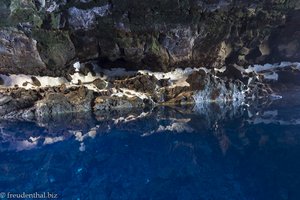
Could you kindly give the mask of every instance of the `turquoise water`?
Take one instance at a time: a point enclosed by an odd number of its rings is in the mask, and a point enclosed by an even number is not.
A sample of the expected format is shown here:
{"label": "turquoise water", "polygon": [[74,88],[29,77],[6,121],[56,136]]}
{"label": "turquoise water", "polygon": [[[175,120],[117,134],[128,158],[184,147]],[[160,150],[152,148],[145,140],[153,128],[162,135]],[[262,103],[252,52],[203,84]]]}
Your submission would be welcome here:
{"label": "turquoise water", "polygon": [[17,194],[25,193],[27,194],[48,192],[57,195],[58,199],[165,199],[196,199],[221,199],[253,200],[300,199],[300,104],[293,100],[288,101],[284,99],[275,102],[261,103],[250,105],[223,107],[217,104],[203,105],[197,108],[185,107],[168,108],[163,107],[152,110],[135,110],[107,113],[99,113],[95,116],[85,113],[73,116],[62,116],[56,119],[41,119],[37,122],[1,121],[0,154],[0,191],[4,198],[10,193]]}

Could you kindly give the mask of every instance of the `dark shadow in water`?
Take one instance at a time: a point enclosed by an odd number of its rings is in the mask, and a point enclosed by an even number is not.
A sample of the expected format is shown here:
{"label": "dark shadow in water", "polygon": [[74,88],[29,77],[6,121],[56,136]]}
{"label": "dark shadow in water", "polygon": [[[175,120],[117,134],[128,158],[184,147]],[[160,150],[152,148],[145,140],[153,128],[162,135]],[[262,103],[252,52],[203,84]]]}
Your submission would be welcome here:
{"label": "dark shadow in water", "polygon": [[131,110],[107,113],[97,113],[95,117],[87,113],[72,115],[67,115],[49,122],[44,121],[34,122],[6,121],[0,122],[0,154],[1,158],[0,167],[0,191],[15,193],[51,192],[59,194],[59,199],[193,199],[235,199],[240,200],[249,199],[300,199],[300,130],[300,105],[292,105],[289,101],[281,100],[267,105],[257,104],[245,105],[241,106],[210,104],[195,107],[159,107],[152,110]]}

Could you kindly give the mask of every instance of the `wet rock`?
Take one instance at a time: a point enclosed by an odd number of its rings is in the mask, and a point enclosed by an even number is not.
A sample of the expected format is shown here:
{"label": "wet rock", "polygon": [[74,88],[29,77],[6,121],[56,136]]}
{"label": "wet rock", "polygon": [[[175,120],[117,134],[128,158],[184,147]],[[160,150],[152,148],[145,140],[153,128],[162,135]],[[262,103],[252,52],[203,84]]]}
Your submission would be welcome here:
{"label": "wet rock", "polygon": [[[140,67],[148,66],[163,71],[174,65],[178,66],[186,64],[192,64],[204,66],[217,66],[222,64],[226,61],[235,63],[238,56],[235,56],[239,50],[244,47],[250,50],[261,47],[264,55],[260,59],[262,60],[267,58],[266,48],[266,41],[272,30],[285,23],[284,18],[287,9],[294,9],[294,2],[272,2],[268,8],[263,6],[266,2],[264,1],[251,4],[231,1],[217,2],[184,1],[182,4],[178,4],[172,0],[168,0],[163,2],[153,2],[149,1],[137,2],[113,2],[110,8],[103,2],[97,4],[91,7],[84,7],[82,1],[80,9],[76,7],[71,7],[68,14],[71,23],[70,28],[74,30],[74,42],[78,50],[78,54],[83,55],[85,50],[93,43],[99,42],[100,52],[96,45],[93,45],[93,53],[88,53],[91,55],[114,61],[121,59],[134,63]],[[87,33],[93,42],[84,43],[82,39]],[[256,59],[244,59],[245,64],[253,62]],[[100,14],[92,9],[99,9],[103,8]],[[247,25],[246,21],[253,21],[253,23]],[[76,36],[79,32],[81,36]]]}
{"label": "wet rock", "polygon": [[68,101],[69,101],[73,108],[74,112],[83,112],[90,111],[92,108],[92,103],[94,98],[93,91],[86,89],[88,88],[82,87],[78,87],[80,88],[76,88],[65,95]]}
{"label": "wet rock", "polygon": [[50,119],[51,118],[65,113],[82,112],[91,111],[92,107],[92,103],[94,99],[93,91],[89,90],[84,87],[72,87],[67,89],[62,86],[58,87],[46,88],[36,90],[14,89],[10,89],[7,91],[3,90],[2,92],[6,95],[1,95],[0,100],[0,112],[1,118],[15,118],[13,117],[22,118],[32,118],[32,115],[38,118]]}
{"label": "wet rock", "polygon": [[190,84],[190,89],[193,90],[203,90],[205,88],[206,82],[206,76],[207,76],[205,71],[203,70],[198,70],[200,71],[196,71],[189,75],[186,81]]}
{"label": "wet rock", "polygon": [[19,88],[15,89],[11,89],[7,91],[1,91],[2,94],[4,93],[6,95],[2,95],[2,101],[1,105],[0,106],[0,118],[4,118],[11,113],[12,116],[17,113],[21,112],[21,110],[24,110],[33,107],[35,102],[40,98],[37,92],[32,90],[18,89]]}
{"label": "wet rock", "polygon": [[188,87],[174,86],[176,87],[172,87],[162,88],[158,91],[160,92],[158,92],[161,97],[160,102],[167,102],[171,100],[176,98],[177,97],[182,93],[186,93],[184,92],[188,91]]}
{"label": "wet rock", "polygon": [[169,84],[169,79],[160,79],[159,81],[159,85],[162,87],[167,87]]}
{"label": "wet rock", "polygon": [[21,116],[22,119],[31,120],[33,120],[35,117],[35,112],[33,111],[36,111],[32,108],[30,109],[26,109],[22,111]]}
{"label": "wet rock", "polygon": [[112,96],[113,97],[104,96],[100,96],[102,97],[97,97],[94,102],[94,108],[93,106],[94,111],[101,110],[109,111],[110,110],[116,110],[128,108],[139,107],[143,107],[144,105],[143,100],[137,97],[125,97],[127,96],[122,97],[118,97]]}
{"label": "wet rock", "polygon": [[60,91],[63,93],[65,93],[67,89],[67,88],[66,84],[61,84],[60,87]]}
{"label": "wet rock", "polygon": [[12,100],[12,97],[10,96],[5,96],[1,95],[0,98],[0,106],[4,105],[5,104],[6,104]]}
{"label": "wet rock", "polygon": [[50,93],[43,99],[35,103],[35,116],[39,117],[43,117],[51,115],[58,115],[64,113],[70,113],[74,111],[72,106],[65,96],[63,94],[55,93]]}
{"label": "wet rock", "polygon": [[[100,52],[102,48],[101,48],[99,44],[99,40],[100,38],[94,35],[94,32],[90,32],[76,31],[72,36],[71,34],[72,42],[73,42],[75,47],[76,47],[76,56],[81,60],[85,61],[88,59],[98,59],[100,56]],[[105,52],[107,51],[102,51]]]}
{"label": "wet rock", "polygon": [[40,87],[41,85],[40,81],[35,77],[31,77],[31,81],[32,80],[34,86]]}
{"label": "wet rock", "polygon": [[212,90],[210,94],[210,99],[213,101],[217,99],[220,95],[220,89],[219,88],[216,88],[212,89]]}
{"label": "wet rock", "polygon": [[136,63],[140,62],[143,58],[143,50],[142,48],[138,48],[132,47],[134,48],[128,48],[124,49],[124,52],[126,60],[131,61],[135,63]]}
{"label": "wet rock", "polygon": [[90,73],[93,75],[91,76],[95,76],[96,74],[93,69],[93,65],[90,63],[86,63],[82,64],[82,65],[79,70],[80,73],[86,76]]}
{"label": "wet rock", "polygon": [[78,87],[80,88],[76,91],[78,95],[78,98],[81,99],[85,98],[88,91],[87,88],[80,86],[82,87]]}
{"label": "wet rock", "polygon": [[[99,47],[101,52],[100,51],[99,57],[104,58],[104,59],[107,58],[110,60],[108,61],[117,61],[117,60],[122,58],[121,53],[121,51],[117,43],[113,42],[114,41],[108,40],[108,41],[102,38],[99,38]],[[125,55],[125,51],[123,47],[123,49]],[[128,60],[130,60],[129,58]]]}
{"label": "wet rock", "polygon": [[97,78],[99,79],[96,79],[92,82],[98,89],[102,89],[106,88],[107,84],[104,80]]}
{"label": "wet rock", "polygon": [[114,82],[115,86],[122,88],[122,87],[137,91],[147,93],[153,93],[155,90],[156,86],[158,83],[158,81],[155,76],[145,75],[137,75],[137,76],[123,80],[117,81]]}
{"label": "wet rock", "polygon": [[194,103],[193,92],[182,92],[176,95],[176,96],[165,103],[162,104],[180,105],[192,104]]}
{"label": "wet rock", "polygon": [[63,77],[65,77],[67,81],[71,82],[72,80],[72,78],[70,74],[67,74]]}

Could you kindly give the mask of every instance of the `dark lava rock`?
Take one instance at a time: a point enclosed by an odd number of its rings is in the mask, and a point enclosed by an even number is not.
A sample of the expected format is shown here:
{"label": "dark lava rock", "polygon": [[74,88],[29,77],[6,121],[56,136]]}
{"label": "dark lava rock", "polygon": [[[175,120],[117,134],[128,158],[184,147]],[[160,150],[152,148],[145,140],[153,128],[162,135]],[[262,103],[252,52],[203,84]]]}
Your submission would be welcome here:
{"label": "dark lava rock", "polygon": [[163,88],[160,92],[160,94],[164,96],[164,101],[166,101],[166,102],[171,100],[177,97],[181,94],[186,92],[187,90],[188,92],[188,87],[185,87],[177,86],[175,87],[170,88],[166,87],[168,88]]}
{"label": "dark lava rock", "polygon": [[33,39],[25,35],[23,32],[13,28],[0,28],[0,73],[13,73],[17,74],[21,73],[26,74],[42,74],[47,70],[46,66],[41,59],[37,48],[36,43]]}
{"label": "dark lava rock", "polygon": [[40,98],[37,92],[38,91],[21,89],[16,88],[18,89],[11,89],[8,91],[1,91],[2,94],[6,94],[0,98],[2,103],[1,102],[0,109],[0,116],[2,117],[9,113],[14,112],[33,107],[35,102]]}
{"label": "dark lava rock", "polygon": [[138,91],[146,93],[153,93],[155,90],[156,86],[158,83],[158,81],[156,77],[155,76],[145,75],[137,75],[137,76],[123,80],[119,80],[114,82],[114,83],[117,87],[122,88],[122,87]]}
{"label": "dark lava rock", "polygon": [[[300,11],[298,7],[298,10],[291,12],[287,15],[287,20],[284,26],[280,27],[280,29],[276,29],[273,33],[270,38],[270,45],[273,52],[274,56],[269,59],[273,62],[276,62],[284,60],[288,60],[292,61],[299,62],[300,56],[300,50],[299,52],[300,46]],[[299,7],[300,3],[298,0],[298,5]]]}
{"label": "dark lava rock", "polygon": [[99,78],[97,79],[96,79],[92,82],[98,89],[102,89],[106,88],[106,84],[107,85],[105,81]]}
{"label": "dark lava rock", "polygon": [[4,85],[5,82],[4,81],[2,77],[0,77],[0,85]]}
{"label": "dark lava rock", "polygon": [[165,103],[164,104],[180,105],[193,104],[194,102],[193,93],[191,92],[182,92],[180,93],[175,97],[171,99]]}
{"label": "dark lava rock", "polygon": [[135,108],[144,106],[144,104],[143,100],[137,97],[129,97],[123,96],[125,97],[104,96],[100,96],[102,97],[97,97],[94,102],[94,108],[93,106],[94,111],[101,110],[109,111],[113,110],[117,110],[131,108],[135,107]]}
{"label": "dark lava rock", "polygon": [[193,90],[203,90],[205,88],[206,82],[206,72],[203,70],[198,70],[200,71],[196,71],[189,75],[186,81],[190,84],[190,89]]}
{"label": "dark lava rock", "polygon": [[169,71],[174,67],[192,66],[219,67],[225,64],[237,64],[245,66],[249,64],[282,60],[293,61],[299,59],[299,0],[283,1],[279,0],[273,1],[268,0],[256,1],[252,0],[238,1],[224,0],[220,1],[188,0],[179,1],[175,0],[113,1],[104,0],[86,1],[57,1],[53,0],[43,1],[28,0],[24,1],[10,0],[0,1],[0,72],[18,74],[22,73],[38,75],[65,76],[70,70],[72,61],[78,59],[81,63],[93,59],[97,59],[109,66],[120,63],[125,63],[128,68],[145,68],[158,71]]}
{"label": "dark lava rock", "polygon": [[87,73],[91,73],[93,75],[91,76],[96,76],[96,74],[93,69],[93,65],[90,63],[86,63],[82,64],[82,65],[79,70],[81,74],[82,74],[86,76],[89,74]]}
{"label": "dark lava rock", "polygon": [[66,94],[64,94],[59,91],[62,88],[57,88],[56,92],[51,91],[46,93],[45,97],[41,100],[36,102],[35,105],[35,115],[40,118],[47,118],[66,113],[81,112],[90,111],[91,109],[91,105],[94,98],[93,93],[93,92],[84,87],[80,87],[76,88],[72,88],[67,92],[65,91]]}
{"label": "dark lava rock", "polygon": [[4,105],[5,104],[6,104],[12,100],[12,97],[10,96],[5,96],[1,95],[0,98],[0,106]]}
{"label": "dark lava rock", "polygon": [[31,77],[31,79],[33,83],[34,86],[36,86],[40,87],[41,85],[40,81],[35,77]]}
{"label": "dark lava rock", "polygon": [[73,108],[72,106],[65,96],[63,94],[55,93],[49,93],[44,99],[37,102],[35,108],[35,115],[39,117],[42,117],[52,115],[56,115],[64,113],[69,113],[73,112]]}
{"label": "dark lava rock", "polygon": [[[37,39],[37,44],[39,51],[40,57],[41,55],[42,60],[47,66],[49,68],[56,74],[58,75],[60,70],[64,70],[69,71],[66,68],[68,63],[75,57],[75,48],[69,36],[68,32],[64,31],[52,31],[38,30],[34,30],[33,32],[33,36],[36,41]],[[62,76],[63,74],[59,75]]]}
{"label": "dark lava rock", "polygon": [[2,90],[0,96],[0,118],[9,118],[26,117],[27,119],[34,113],[33,115],[38,118],[48,118],[65,113],[82,112],[91,111],[92,107],[92,103],[94,100],[94,96],[93,91],[89,90],[84,87],[73,87],[66,89],[66,86],[62,86],[58,87],[46,88],[41,88],[37,90],[13,89]]}
{"label": "dark lava rock", "polygon": [[169,79],[160,79],[159,81],[159,85],[162,87],[167,87],[169,84]]}

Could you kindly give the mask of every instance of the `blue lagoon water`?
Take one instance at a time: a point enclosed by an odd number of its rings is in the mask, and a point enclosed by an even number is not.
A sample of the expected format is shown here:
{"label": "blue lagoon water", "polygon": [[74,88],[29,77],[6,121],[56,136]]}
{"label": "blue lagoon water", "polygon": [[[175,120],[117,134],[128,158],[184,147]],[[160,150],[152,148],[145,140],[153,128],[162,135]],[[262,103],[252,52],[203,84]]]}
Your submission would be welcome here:
{"label": "blue lagoon water", "polygon": [[300,107],[295,98],[288,100],[284,99],[275,102],[259,103],[237,106],[221,106],[217,104],[211,104],[194,107],[159,107],[152,110],[136,110],[91,114],[85,113],[48,119],[40,119],[35,122],[13,121],[0,121],[0,192],[20,193],[49,192],[57,194],[59,199],[113,199],[144,200],[148,199],[197,200],[205,199],[268,200],[275,200],[300,199]]}

